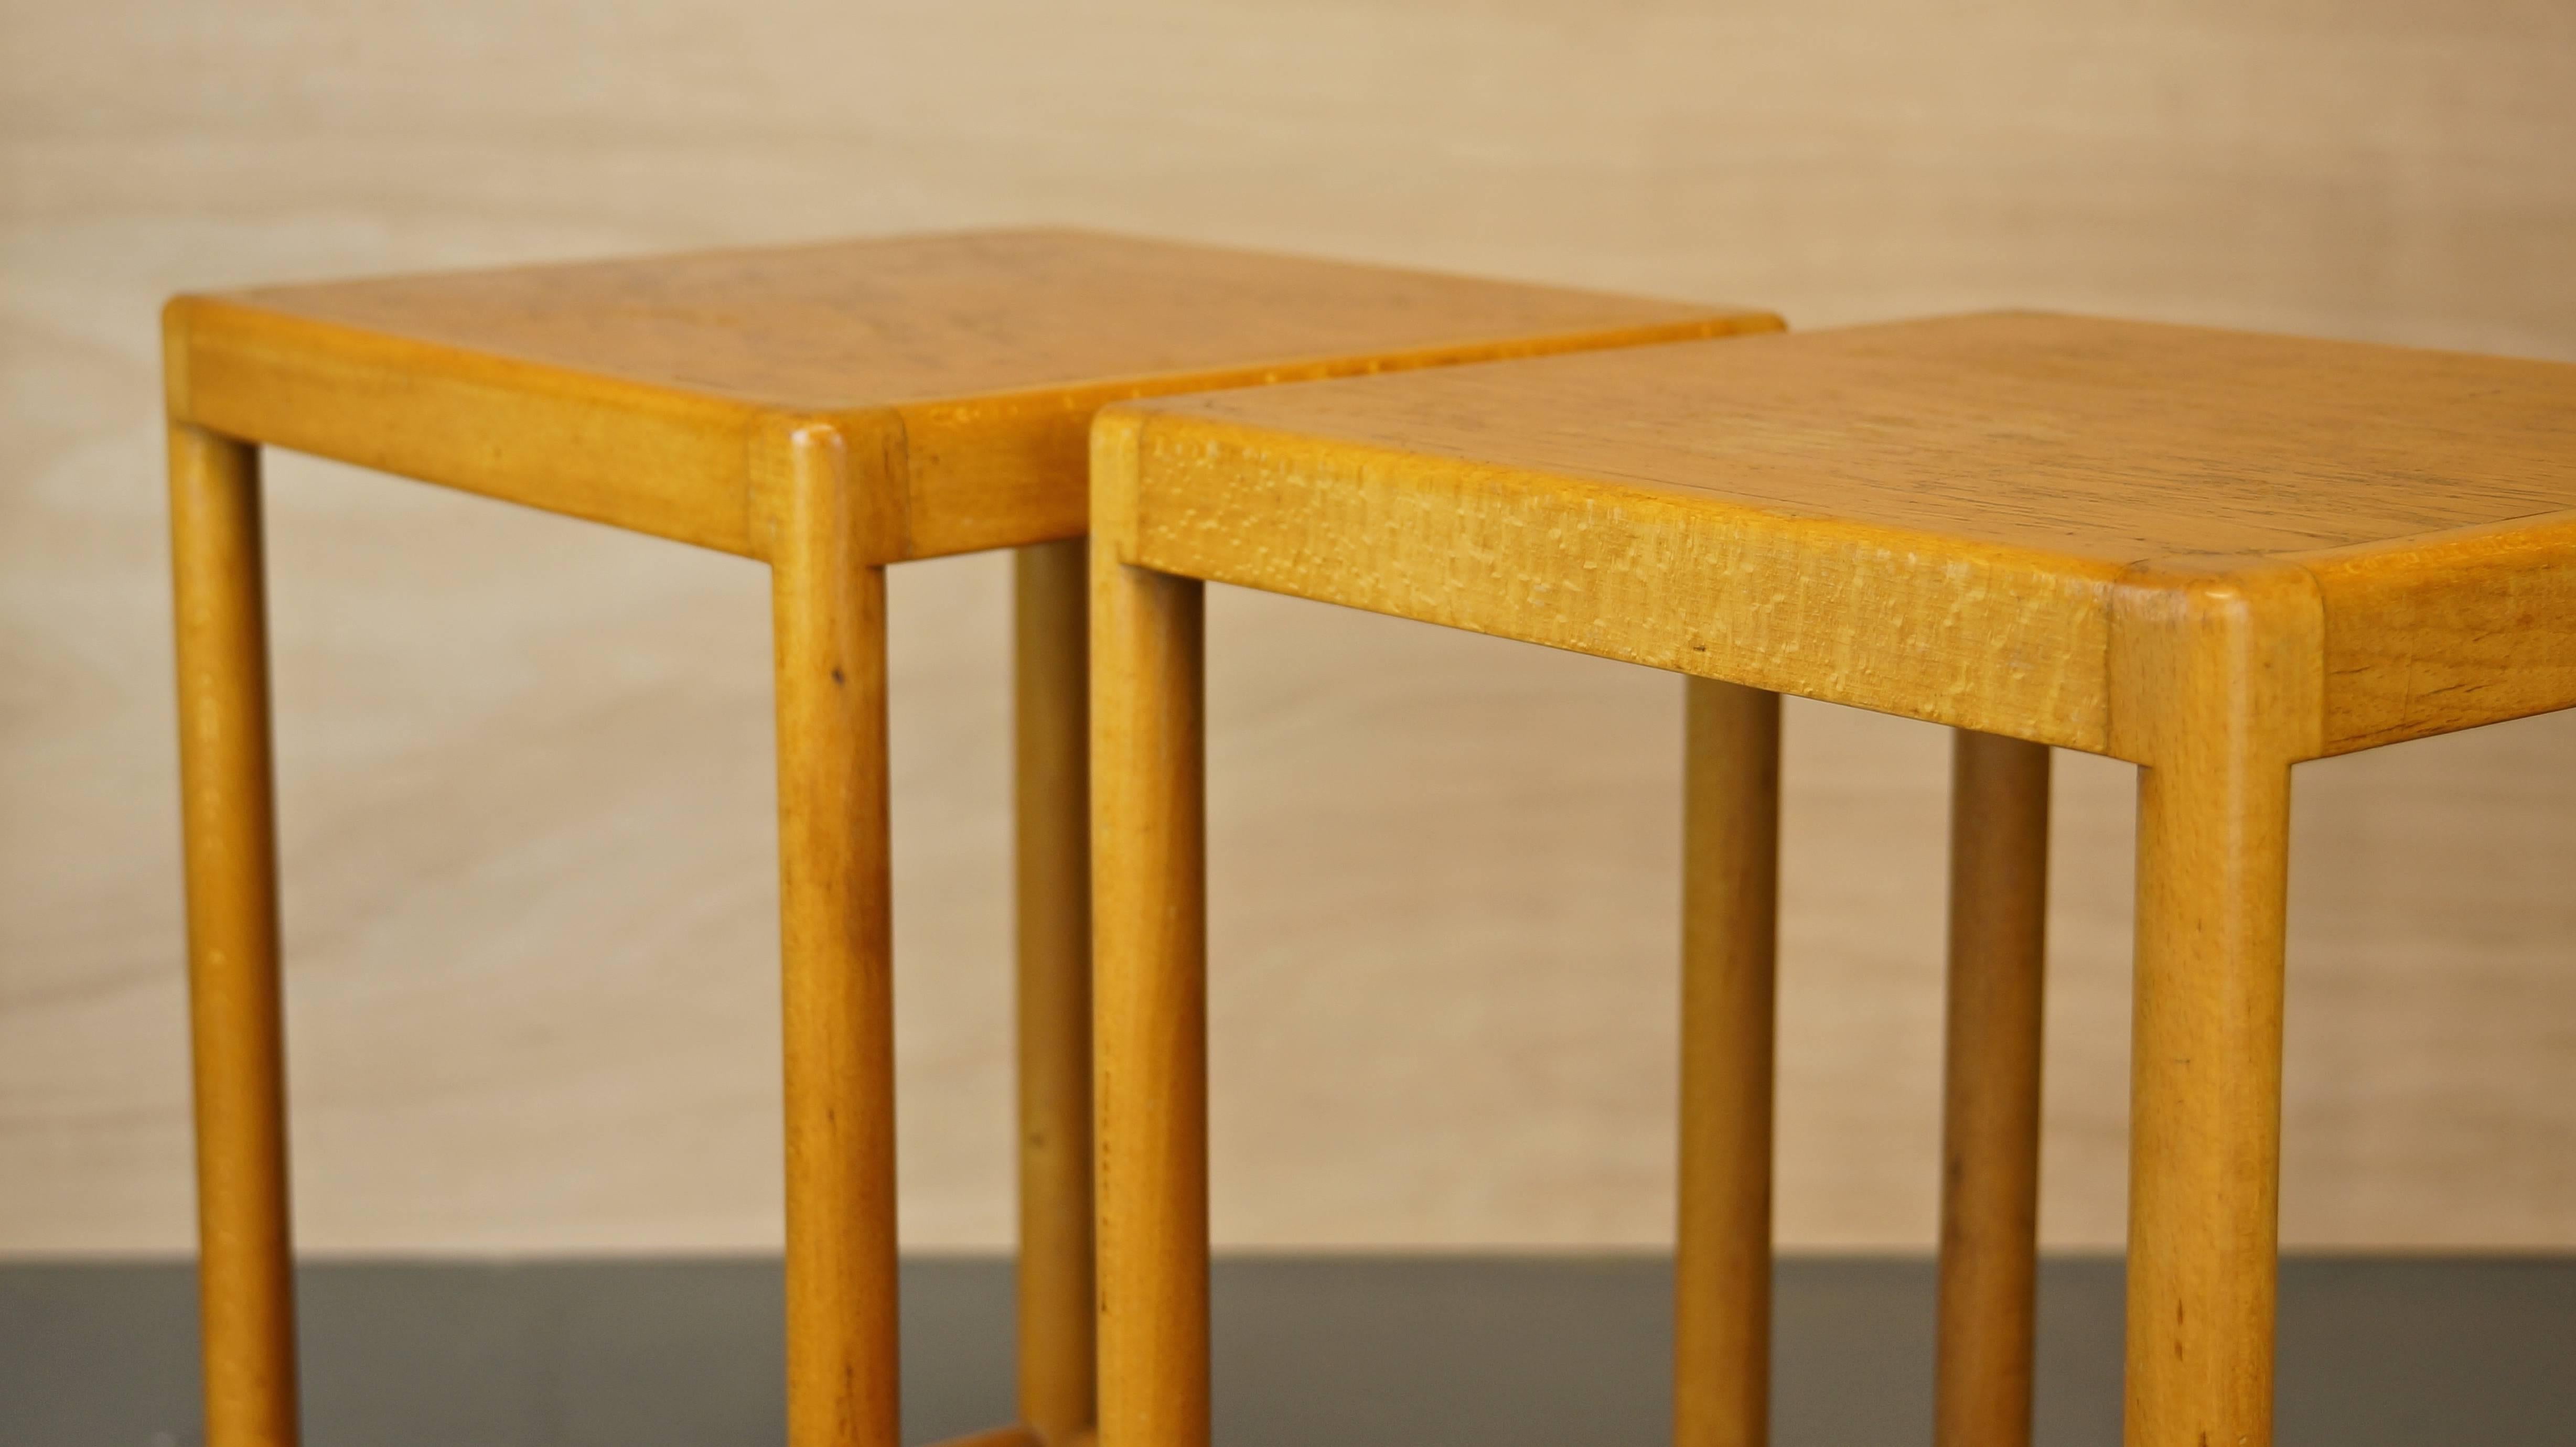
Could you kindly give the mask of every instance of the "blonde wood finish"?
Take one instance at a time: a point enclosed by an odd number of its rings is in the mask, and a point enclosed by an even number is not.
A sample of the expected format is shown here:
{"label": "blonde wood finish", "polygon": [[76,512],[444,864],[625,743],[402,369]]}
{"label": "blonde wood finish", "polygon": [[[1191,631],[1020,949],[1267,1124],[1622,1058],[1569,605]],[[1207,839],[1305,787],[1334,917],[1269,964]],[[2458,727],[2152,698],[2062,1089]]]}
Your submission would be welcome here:
{"label": "blonde wood finish", "polygon": [[216,430],[729,552],[759,556],[745,452],[767,420],[828,424],[884,450],[881,492],[864,515],[860,555],[874,563],[1074,537],[1084,529],[1084,428],[1099,405],[1125,398],[1776,328],[1771,315],[1061,230],[901,238],[336,283],[179,298],[166,311],[171,413]]}
{"label": "blonde wood finish", "polygon": [[2547,711],[2576,697],[2576,567],[2576,512],[2479,525],[2425,537],[2397,547],[2355,547],[2310,556],[2302,562],[2332,606],[2325,642],[2325,747],[2337,754]]}
{"label": "blonde wood finish", "polygon": [[[2112,707],[2113,598],[2138,562],[2233,555],[2305,566],[2329,597],[2337,662],[2310,756],[2576,704],[2576,634],[2547,614],[2576,559],[2576,454],[2576,366],[2087,319],[2004,314],[1540,360],[1398,378],[1139,404],[1138,515],[1151,519],[1129,561],[2142,762],[2118,742]],[[2390,619],[2410,619],[2424,645],[2483,635],[2493,684],[2427,701],[2410,689]],[[1571,567],[1528,558],[1530,539],[1558,539]],[[1497,586],[1529,566],[1532,587]],[[2531,626],[2482,633],[2528,613]]]}
{"label": "blonde wood finish", "polygon": [[[2101,312],[2576,359],[2576,7],[2539,1],[1952,6],[1873,0],[1826,7],[1444,0],[839,5],[254,3],[177,36],[169,0],[10,6],[0,125],[11,211],[0,346],[24,386],[0,412],[0,622],[19,689],[1,711],[0,946],[0,1250],[168,1254],[192,1242],[182,981],[182,952],[160,518],[158,380],[140,319],[171,289],[1042,219],[1684,298],[1747,297],[1815,327],[2026,300]],[[746,968],[774,951],[765,576],[272,453],[266,465],[289,914],[300,1244],[336,1254],[776,1251],[774,1012]],[[1218,631],[1270,662],[1212,767],[1258,865],[1229,916],[1311,970],[1236,971],[1232,1011],[1264,1022],[1225,1080],[1259,1155],[1216,1175],[1219,1247],[1639,1250],[1668,1244],[1671,829],[1680,747],[1666,682],[1264,599]],[[2564,945],[2576,923],[2576,714],[2302,772],[2292,1028],[2283,1238],[2324,1249],[2576,1250],[2576,977]],[[1939,970],[1888,971],[1937,944],[1948,741],[1932,730],[1791,703],[1785,937],[1801,982],[1782,1019],[1783,1246],[1929,1252],[1935,1239]],[[896,737],[937,741],[896,778],[900,999],[953,1046],[906,1056],[906,1243],[994,1251],[1011,1243],[1006,918],[973,908],[1010,869],[993,759],[1007,746],[999,559],[892,576]],[[2131,779],[2062,758],[2046,1231],[2068,1249],[2117,1249],[2123,1181]],[[1313,1076],[1314,1051],[1378,1048],[1471,971],[1495,986],[1472,1031],[1417,1042],[1397,1097],[1374,1069]],[[1510,799],[1586,798],[1553,834],[1483,823]],[[1427,810],[1400,782],[1464,791],[1483,768],[1511,777],[1473,809]],[[536,1027],[593,989],[609,1003],[572,1035]],[[1519,902],[1508,941],[1484,943],[1483,897]],[[1577,956],[1598,1004],[1569,1012]],[[387,890],[416,864],[478,862]],[[1588,851],[1607,874],[1560,887]]]}
{"label": "blonde wood finish", "polygon": [[[2130,1447],[2260,1447],[2270,1439],[2290,766],[2331,753],[2576,704],[2576,593],[2576,367],[2060,317],[1997,314],[1122,406],[1103,415],[1095,445],[1094,546],[1102,566],[1247,585],[2116,757],[2141,765],[2133,1024],[2126,1432]],[[1996,1293],[2029,1234],[2003,1202],[2035,1105],[2029,1001],[1984,1023],[2020,1036],[1956,1122],[1997,1156],[1996,1194],[1962,1189],[1953,1219],[2008,1227],[2013,1244],[1962,1255],[1945,1287]],[[1987,1343],[1951,1340],[1981,1380],[1953,1382],[1948,1404],[1988,1421],[2021,1392],[2017,1322],[2000,1316]],[[2039,892],[1970,857],[1962,874],[2030,920]],[[2021,845],[2035,854],[2037,805],[2024,801]]]}
{"label": "blonde wood finish", "polygon": [[211,1447],[292,1447],[298,1437],[276,857],[258,457],[253,447],[182,424],[169,429],[169,461],[189,951],[190,1034],[193,1052],[206,1438]]}
{"label": "blonde wood finish", "polygon": [[2050,761],[2046,746],[1961,730],[1954,737],[1948,984],[1945,1039],[1939,1300],[1935,1390],[1935,1447],[2027,1447],[2031,1436]]}
{"label": "blonde wood finish", "polygon": [[[1091,621],[1096,1051],[1099,1211],[1100,1447],[1206,1447],[1210,1434],[1207,1165],[1202,588],[1198,583],[1131,567],[1095,546]],[[1117,452],[1115,432],[1095,438],[1095,458]]]}
{"label": "blonde wood finish", "polygon": [[1769,1439],[1775,977],[1778,882],[1780,699],[1776,694],[1696,677],[1688,682],[1686,727],[1680,1137],[1676,1247],[1675,1443],[1680,1447],[1762,1447]]}
{"label": "blonde wood finish", "polygon": [[2112,661],[2123,717],[2139,725],[2128,746],[2154,760],[2140,775],[2132,1065],[2125,1440],[2132,1447],[2196,1447],[2197,1442],[2270,1442],[2276,1299],[2281,1064],[2291,764],[2317,753],[2323,624],[2316,580],[2298,568],[2217,558],[2138,572],[2122,591],[2124,649]]}
{"label": "blonde wood finish", "polygon": [[[164,311],[165,409],[188,434],[249,438],[772,563],[783,957],[789,1432],[795,1447],[892,1447],[898,1414],[884,564],[908,558],[1073,539],[1085,523],[1084,429],[1105,400],[1774,328],[1766,314],[1061,231],[973,233],[337,283],[175,299]],[[1024,560],[1020,700],[1023,1138],[1022,1425],[1051,1441],[1069,1441],[1092,1417],[1094,1369],[1085,907],[1082,553],[1065,545]],[[240,1169],[278,1181],[262,1271],[284,1272],[283,1167],[244,1136]],[[238,1046],[275,1055],[275,1026]]]}
{"label": "blonde wood finish", "polygon": [[789,1447],[896,1447],[899,1440],[894,1149],[890,891],[888,854],[883,570],[855,557],[853,515],[860,490],[838,433],[810,427],[785,438],[787,464],[767,545],[773,576],[780,831],[786,1188],[786,1278]]}
{"label": "blonde wood finish", "polygon": [[1040,1442],[1062,1447],[1096,1419],[1093,1188],[1087,626],[1088,546],[1076,540],[1024,547],[1015,554],[1015,786],[1019,1216],[1017,1279],[1019,1415]]}
{"label": "blonde wood finish", "polygon": [[164,311],[171,415],[270,444],[736,554],[755,555],[743,469],[761,413],[735,400],[318,320],[242,298],[175,298]]}

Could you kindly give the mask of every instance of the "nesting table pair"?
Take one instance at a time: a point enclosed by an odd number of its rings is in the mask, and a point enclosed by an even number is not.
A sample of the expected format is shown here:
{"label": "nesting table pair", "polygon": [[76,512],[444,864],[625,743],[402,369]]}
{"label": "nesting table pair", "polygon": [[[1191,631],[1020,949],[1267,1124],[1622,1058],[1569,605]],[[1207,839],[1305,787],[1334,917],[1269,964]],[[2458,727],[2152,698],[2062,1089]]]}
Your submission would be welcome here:
{"label": "nesting table pair", "polygon": [[2074,747],[2142,764],[2127,1409],[2132,1447],[2268,1442],[2288,778],[2294,762],[2576,704],[2576,368],[2079,319],[1998,315],[1789,336],[1768,316],[1069,234],[1015,232],[183,298],[168,319],[209,1430],[213,1447],[292,1442],[295,1430],[276,910],[254,446],[287,446],[767,560],[773,571],[779,732],[788,1168],[789,1436],[795,1447],[889,1447],[896,1434],[882,567],[908,558],[1017,546],[1023,1421],[991,1441],[1063,1444],[1092,1435],[1105,1447],[1201,1447],[1208,1435],[1200,581],[1231,582],[1627,660],[1689,674],[1676,1430],[1683,1447],[1760,1443],[1766,1412],[1778,694],[1795,692],[1957,727],[1939,1440],[2007,1446],[2027,1439],[2048,747]]}

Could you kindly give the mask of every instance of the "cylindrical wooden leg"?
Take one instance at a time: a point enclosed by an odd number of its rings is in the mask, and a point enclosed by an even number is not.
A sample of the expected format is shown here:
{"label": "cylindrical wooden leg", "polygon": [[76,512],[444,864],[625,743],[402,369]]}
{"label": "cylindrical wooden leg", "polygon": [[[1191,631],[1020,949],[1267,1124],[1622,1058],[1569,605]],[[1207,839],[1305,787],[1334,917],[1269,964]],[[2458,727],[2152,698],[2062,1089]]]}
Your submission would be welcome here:
{"label": "cylindrical wooden leg", "polygon": [[1675,1440],[1679,1447],[1762,1447],[1768,1432],[1774,1050],[1780,705],[1777,694],[1694,677],[1687,684],[1679,1205],[1676,1253]]}
{"label": "cylindrical wooden leg", "polygon": [[185,424],[170,428],[170,469],[199,1217],[201,1308],[208,1447],[292,1447],[298,1438],[274,813],[259,484],[256,448]]}
{"label": "cylindrical wooden leg", "polygon": [[2130,1447],[2269,1447],[2271,1432],[2289,768],[2244,750],[2192,747],[2141,774],[2127,1314],[2126,1441]]}
{"label": "cylindrical wooden leg", "polygon": [[1202,584],[1124,565],[1101,546],[1094,551],[1091,633],[1100,1382],[1099,1447],[1207,1447],[1210,1432],[1205,1005],[1205,919],[1202,700]]}
{"label": "cylindrical wooden leg", "polygon": [[1015,556],[1015,689],[1018,1129],[1019,1133],[1018,1384],[1020,1419],[1053,1447],[1064,1447],[1094,1422],[1096,1353],[1093,1268],[1090,851],[1087,638],[1088,556],[1084,539],[1021,548]]}
{"label": "cylindrical wooden leg", "polygon": [[2026,1447],[2031,1432],[2050,754],[2047,746],[1965,730],[1955,734],[1935,1441],[1938,1447]]}
{"label": "cylindrical wooden leg", "polygon": [[795,438],[772,551],[782,902],[788,1428],[790,1447],[897,1447],[899,1425],[883,570],[857,560],[840,440],[826,429],[808,429]]}

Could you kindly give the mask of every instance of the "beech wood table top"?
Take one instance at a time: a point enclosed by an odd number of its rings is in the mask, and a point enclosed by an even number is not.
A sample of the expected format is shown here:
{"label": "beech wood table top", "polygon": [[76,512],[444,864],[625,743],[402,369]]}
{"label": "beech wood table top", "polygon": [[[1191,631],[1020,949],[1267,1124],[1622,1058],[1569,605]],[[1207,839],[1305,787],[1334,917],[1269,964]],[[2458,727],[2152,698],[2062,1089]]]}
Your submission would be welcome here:
{"label": "beech wood table top", "polygon": [[179,297],[165,315],[171,416],[223,432],[738,553],[762,555],[757,494],[789,431],[816,425],[837,430],[870,494],[866,555],[877,562],[1077,536],[1084,523],[1084,428],[1103,402],[1147,395],[1778,328],[1771,314],[1063,230],[962,233],[400,277]]}
{"label": "beech wood table top", "polygon": [[2307,758],[2576,704],[2576,366],[2077,317],[1994,314],[1528,360],[1405,376],[1141,402],[1106,413],[1096,439],[1096,528],[1123,560],[2147,762],[2148,659],[2190,598],[2242,598],[2281,645],[2296,753]]}

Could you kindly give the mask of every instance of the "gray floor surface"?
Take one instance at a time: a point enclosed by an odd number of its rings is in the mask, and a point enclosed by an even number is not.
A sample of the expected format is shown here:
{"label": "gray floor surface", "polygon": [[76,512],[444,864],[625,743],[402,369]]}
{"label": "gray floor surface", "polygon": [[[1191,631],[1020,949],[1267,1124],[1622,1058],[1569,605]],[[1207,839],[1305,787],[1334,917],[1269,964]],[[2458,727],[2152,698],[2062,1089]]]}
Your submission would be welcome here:
{"label": "gray floor surface", "polygon": [[[300,1274],[306,1440],[322,1447],[585,1447],[776,1443],[781,1439],[780,1294],[775,1260],[313,1264]],[[1654,1258],[1231,1258],[1218,1265],[1215,1301],[1218,1440],[1226,1447],[1546,1447],[1668,1441],[1669,1263]],[[2284,1445],[2560,1447],[2576,1444],[2576,1259],[2296,1258],[2284,1264],[2278,1437]],[[193,1276],[180,1265],[0,1264],[0,1443],[10,1447],[185,1447],[199,1440]],[[1795,1447],[1928,1441],[1932,1268],[1918,1259],[1792,1259],[1781,1264],[1776,1295],[1775,1443]],[[1010,1277],[997,1259],[909,1261],[904,1274],[906,1438],[918,1443],[1000,1422],[1009,1414]],[[2119,1441],[2120,1275],[2116,1260],[2054,1259],[2043,1268],[2037,1438],[2048,1447],[2111,1447]]]}

